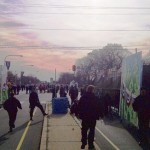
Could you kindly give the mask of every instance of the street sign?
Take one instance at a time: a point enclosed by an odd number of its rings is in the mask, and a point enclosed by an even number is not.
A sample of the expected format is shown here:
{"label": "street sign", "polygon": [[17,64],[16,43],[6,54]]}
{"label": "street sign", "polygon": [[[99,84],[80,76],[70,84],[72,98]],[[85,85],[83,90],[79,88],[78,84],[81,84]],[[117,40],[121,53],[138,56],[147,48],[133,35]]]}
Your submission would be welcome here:
{"label": "street sign", "polygon": [[7,69],[8,71],[10,67],[10,61],[5,61]]}

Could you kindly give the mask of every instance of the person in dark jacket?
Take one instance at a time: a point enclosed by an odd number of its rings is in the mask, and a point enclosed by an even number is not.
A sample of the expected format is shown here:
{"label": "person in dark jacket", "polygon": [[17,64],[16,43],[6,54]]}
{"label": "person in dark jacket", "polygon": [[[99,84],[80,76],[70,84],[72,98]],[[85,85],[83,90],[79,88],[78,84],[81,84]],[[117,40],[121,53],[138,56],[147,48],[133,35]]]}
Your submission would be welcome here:
{"label": "person in dark jacket", "polygon": [[82,87],[81,86],[80,93],[81,97],[84,93],[85,95],[86,90],[86,86]]}
{"label": "person in dark jacket", "polygon": [[18,110],[19,109],[17,108],[22,109],[22,108],[21,104],[18,99],[15,98],[13,93],[11,93],[9,98],[3,103],[3,108],[8,112],[9,118],[9,125],[10,129],[9,132],[12,132],[12,129],[15,128],[15,122]]}
{"label": "person in dark jacket", "polygon": [[140,93],[140,95],[136,98],[135,99],[135,100],[132,105],[133,106],[133,110],[136,112],[137,112],[138,117],[138,121],[139,131],[140,140],[139,144],[143,147],[144,146],[146,150],[149,150],[150,149],[148,139],[148,133],[150,118],[150,98],[145,87],[142,87]]}
{"label": "person in dark jacket", "polygon": [[78,89],[76,85],[75,86],[71,86],[69,91],[69,95],[71,99],[71,104],[73,104],[76,99],[77,101],[78,95]]}
{"label": "person in dark jacket", "polygon": [[104,115],[108,116],[108,117],[112,118],[111,111],[111,104],[112,106],[111,102],[111,98],[109,94],[107,92],[103,98],[104,102]]}
{"label": "person in dark jacket", "polygon": [[63,85],[60,86],[60,92],[59,90],[60,97],[64,97],[65,95],[65,89]]}
{"label": "person in dark jacket", "polygon": [[52,94],[52,98],[56,98],[57,96],[56,90],[56,86],[54,84],[51,89]]}
{"label": "person in dark jacket", "polygon": [[37,93],[34,87],[32,87],[32,90],[29,96],[29,100],[30,106],[29,105],[30,109],[30,120],[32,120],[33,116],[33,112],[35,107],[38,107],[41,111],[43,115],[43,116],[47,115],[44,110],[39,100],[38,94]]}
{"label": "person in dark jacket", "polygon": [[[81,149],[84,149],[86,144],[87,144],[87,140],[88,138],[88,143],[89,149],[93,149],[94,147],[94,143],[93,145],[95,133],[96,120],[99,120],[101,116],[102,119],[103,117],[103,115],[101,110],[100,105],[98,98],[94,95],[94,87],[93,85],[89,85],[87,88],[86,93],[82,96],[81,97],[78,104],[78,111],[79,117],[82,121],[82,125],[81,132],[82,136],[81,143],[82,141]],[[87,135],[88,129],[89,130],[88,137]]]}

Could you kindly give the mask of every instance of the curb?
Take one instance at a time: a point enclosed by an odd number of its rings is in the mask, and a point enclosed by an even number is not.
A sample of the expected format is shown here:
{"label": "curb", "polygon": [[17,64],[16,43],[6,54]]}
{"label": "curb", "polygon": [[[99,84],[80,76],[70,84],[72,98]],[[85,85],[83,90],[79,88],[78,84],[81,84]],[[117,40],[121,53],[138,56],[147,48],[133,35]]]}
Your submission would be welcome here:
{"label": "curb", "polygon": [[[40,146],[40,150],[47,150],[48,136],[48,118],[46,117],[44,117],[44,121],[43,126],[41,139]],[[46,107],[46,108],[45,112],[48,113],[49,104],[47,102]]]}

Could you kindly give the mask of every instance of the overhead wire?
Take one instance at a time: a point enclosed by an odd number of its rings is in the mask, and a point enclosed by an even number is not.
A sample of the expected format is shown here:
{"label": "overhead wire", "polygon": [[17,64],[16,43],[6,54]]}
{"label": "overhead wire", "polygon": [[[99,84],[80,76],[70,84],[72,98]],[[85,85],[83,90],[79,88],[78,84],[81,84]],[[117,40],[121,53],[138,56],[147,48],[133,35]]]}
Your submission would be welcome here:
{"label": "overhead wire", "polygon": [[100,16],[104,15],[108,16],[106,15],[111,16],[116,16],[114,15],[119,16],[123,16],[134,15],[132,16],[139,15],[143,15],[141,16],[146,15],[150,15],[150,13],[128,13],[124,14],[118,13],[60,13],[50,12],[52,13],[44,12],[2,12],[0,15],[11,14],[21,14],[19,13],[26,14],[32,14],[37,15],[41,14],[42,16],[42,14],[47,15],[100,15]]}
{"label": "overhead wire", "polygon": [[[102,47],[74,47],[76,46],[72,47],[58,46],[50,46],[52,47],[46,46],[25,46],[13,45],[15,46],[11,45],[0,45],[0,48],[15,48],[30,49],[50,49],[54,50],[58,49],[57,50],[61,49],[62,51],[66,50],[65,51],[72,49],[70,50],[76,50],[81,51],[79,50],[83,51],[81,50],[88,50],[86,51],[91,50],[95,50],[102,49]],[[132,50],[135,50],[135,48],[126,48],[129,47],[138,47],[136,46],[123,46],[123,49]],[[113,48],[118,50],[122,50],[122,49],[118,49],[118,48],[114,46],[110,46]],[[149,46],[150,47],[149,45],[144,45],[146,46],[142,45],[141,46],[145,47]],[[147,51],[148,49],[144,49],[145,52],[145,50]]]}
{"label": "overhead wire", "polygon": [[45,4],[32,4],[28,5],[24,4],[12,4],[14,5],[7,3],[1,3],[1,5],[7,5],[16,6],[31,7],[46,7],[44,6],[51,8],[68,8],[66,9],[71,8],[77,8],[92,9],[139,9],[150,10],[150,7],[138,7],[140,6],[136,7],[131,7],[127,6],[123,7],[112,7],[106,6],[108,7],[104,6],[96,6],[82,5],[59,5]]}
{"label": "overhead wire", "polygon": [[150,30],[150,29],[77,29],[65,28],[67,29],[63,28],[33,28],[27,27],[29,28],[21,27],[17,28],[19,27],[0,27],[0,29],[4,29],[6,28],[13,29],[17,29],[32,30],[43,30],[44,32],[44,30],[48,31],[46,30],[55,31],[79,31],[83,32],[81,31],[85,32],[83,31],[92,32],[149,32]]}
{"label": "overhead wire", "polygon": [[[59,5],[37,4],[30,5],[16,4],[12,4],[17,6],[34,7],[46,7],[44,6],[51,8],[64,8],[62,9],[69,8],[76,8],[93,9],[125,9],[129,9],[136,10],[134,9],[143,10],[150,10],[150,7],[112,7],[94,6],[88,6],[84,5],[80,6],[66,5]],[[108,29],[66,29],[60,28],[62,29],[50,28],[28,28],[22,27],[24,28],[16,28],[19,29],[39,30],[48,31],[46,30],[55,31],[71,31],[86,32],[84,31],[91,32],[149,32],[150,30],[150,29],[132,29],[128,30],[122,29],[118,30]],[[124,14],[110,13],[112,14],[105,13],[101,14],[103,13],[49,13],[31,12],[22,12],[21,13],[42,14],[64,15],[150,15],[150,13],[130,13]],[[29,48],[35,48],[52,49],[56,48],[59,49],[59,48],[63,49],[67,49],[67,47],[35,47],[33,46]],[[6,12],[2,12],[1,15],[4,14],[14,14],[19,13],[21,12],[11,12],[10,13]],[[14,47],[10,46],[2,46],[0,45],[1,48],[14,48],[15,46]],[[80,48],[81,50],[81,47],[70,47],[70,49],[76,49]],[[30,47],[18,46],[16,47],[23,48],[28,48]],[[13,28],[11,27],[4,27],[7,28]],[[84,49],[83,46],[82,48]]]}

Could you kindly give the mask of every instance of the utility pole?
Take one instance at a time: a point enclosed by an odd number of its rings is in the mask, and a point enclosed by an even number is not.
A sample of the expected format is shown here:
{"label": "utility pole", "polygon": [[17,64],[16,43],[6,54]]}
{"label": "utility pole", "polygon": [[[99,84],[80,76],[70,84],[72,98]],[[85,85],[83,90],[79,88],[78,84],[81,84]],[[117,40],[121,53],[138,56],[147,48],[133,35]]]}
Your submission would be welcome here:
{"label": "utility pole", "polygon": [[135,48],[135,53],[137,53],[137,48]]}
{"label": "utility pole", "polygon": [[57,97],[56,94],[56,67],[55,70],[55,99]]}

